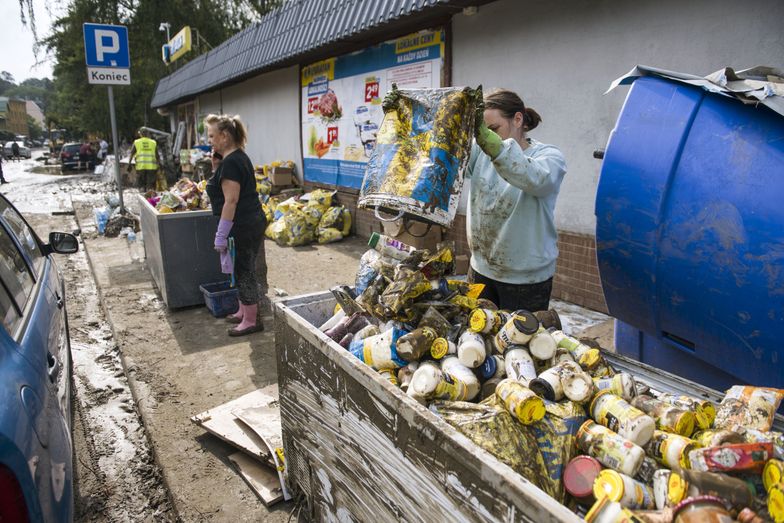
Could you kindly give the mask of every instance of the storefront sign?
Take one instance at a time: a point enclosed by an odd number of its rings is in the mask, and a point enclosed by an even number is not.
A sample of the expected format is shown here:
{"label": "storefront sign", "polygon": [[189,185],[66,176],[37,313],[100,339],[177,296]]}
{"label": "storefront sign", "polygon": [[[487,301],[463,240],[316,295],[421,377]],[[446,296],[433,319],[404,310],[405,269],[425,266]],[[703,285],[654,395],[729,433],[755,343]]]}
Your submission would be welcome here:
{"label": "storefront sign", "polygon": [[444,50],[444,34],[441,30],[416,33],[353,53],[321,61],[301,68],[302,137],[304,157],[304,176],[306,181],[356,188],[360,187],[368,158],[375,144],[377,132],[383,118],[381,103],[393,82],[400,88],[428,88],[441,87]]}
{"label": "storefront sign", "polygon": [[162,47],[162,58],[165,63],[170,63],[175,61],[191,50],[192,45],[191,30],[190,26],[185,26],[182,30],[175,35],[169,42]]}

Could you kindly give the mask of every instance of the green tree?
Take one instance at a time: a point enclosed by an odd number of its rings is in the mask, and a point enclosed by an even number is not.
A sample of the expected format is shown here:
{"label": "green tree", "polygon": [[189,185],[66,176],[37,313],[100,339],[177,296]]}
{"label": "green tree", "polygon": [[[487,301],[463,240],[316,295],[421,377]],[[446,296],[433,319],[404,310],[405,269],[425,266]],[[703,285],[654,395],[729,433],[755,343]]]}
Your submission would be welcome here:
{"label": "green tree", "polygon": [[27,120],[28,121],[29,137],[32,140],[36,140],[44,138],[44,131],[35,119],[28,115]]}

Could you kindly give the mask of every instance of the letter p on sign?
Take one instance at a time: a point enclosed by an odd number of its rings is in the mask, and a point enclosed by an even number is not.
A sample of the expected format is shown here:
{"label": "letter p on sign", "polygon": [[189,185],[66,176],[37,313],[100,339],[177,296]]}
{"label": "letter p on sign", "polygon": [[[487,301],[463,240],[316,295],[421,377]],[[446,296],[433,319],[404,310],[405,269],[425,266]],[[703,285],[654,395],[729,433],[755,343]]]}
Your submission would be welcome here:
{"label": "letter p on sign", "polygon": [[[96,57],[98,61],[103,62],[105,61],[104,56],[106,54],[117,54],[120,48],[118,33],[115,31],[110,30],[96,29],[94,33],[95,43]],[[109,64],[112,66],[117,66],[117,60],[109,60]]]}

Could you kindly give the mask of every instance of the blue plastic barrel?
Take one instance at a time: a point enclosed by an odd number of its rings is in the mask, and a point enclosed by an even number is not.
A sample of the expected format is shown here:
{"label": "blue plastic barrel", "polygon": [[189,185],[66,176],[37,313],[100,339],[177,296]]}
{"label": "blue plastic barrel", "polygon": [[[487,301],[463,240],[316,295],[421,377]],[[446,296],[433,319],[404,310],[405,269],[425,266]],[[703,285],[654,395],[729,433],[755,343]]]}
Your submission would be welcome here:
{"label": "blue plastic barrel", "polygon": [[694,87],[654,77],[644,77],[634,81],[607,147],[596,198],[596,233],[598,264],[609,312],[620,321],[617,351],[720,390],[737,383],[784,388],[784,118],[763,106],[756,107]]}

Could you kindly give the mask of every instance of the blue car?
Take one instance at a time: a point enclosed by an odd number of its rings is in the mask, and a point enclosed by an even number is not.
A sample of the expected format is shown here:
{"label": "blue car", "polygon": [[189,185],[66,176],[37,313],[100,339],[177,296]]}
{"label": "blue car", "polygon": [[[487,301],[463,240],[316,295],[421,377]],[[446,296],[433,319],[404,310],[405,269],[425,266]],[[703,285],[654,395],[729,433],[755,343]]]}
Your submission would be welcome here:
{"label": "blue car", "polygon": [[52,232],[48,244],[42,242],[19,213],[4,196],[0,195],[0,317],[2,324],[0,331],[0,522],[68,522],[73,520],[73,453],[71,433],[71,368],[70,345],[66,312],[64,281],[50,253],[72,253],[78,251],[78,241],[73,234]]}

